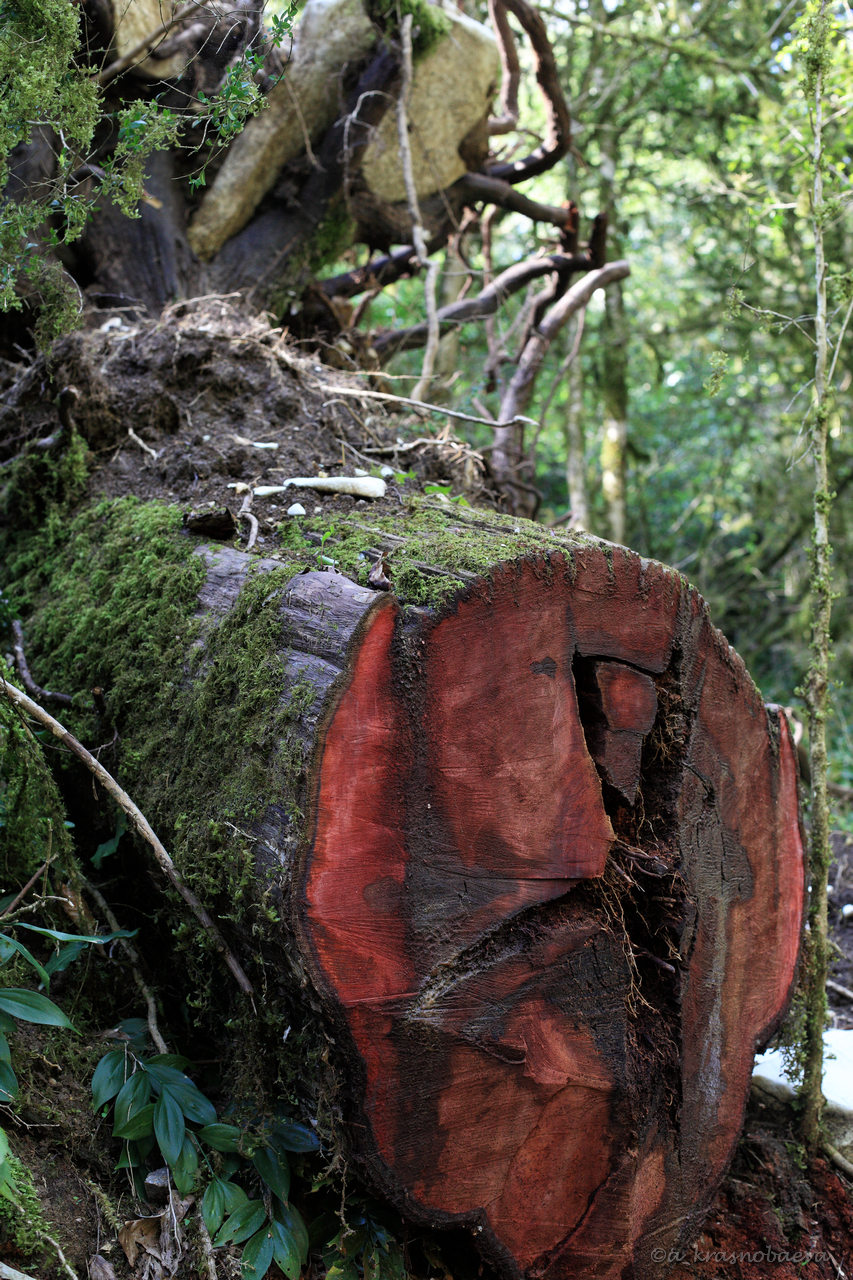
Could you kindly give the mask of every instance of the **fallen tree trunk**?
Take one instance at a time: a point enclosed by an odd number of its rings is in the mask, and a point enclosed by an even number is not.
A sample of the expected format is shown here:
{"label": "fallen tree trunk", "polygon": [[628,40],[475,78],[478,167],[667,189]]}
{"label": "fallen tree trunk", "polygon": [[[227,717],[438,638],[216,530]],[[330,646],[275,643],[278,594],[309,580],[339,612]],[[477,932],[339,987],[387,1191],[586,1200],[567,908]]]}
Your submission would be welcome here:
{"label": "fallen tree trunk", "polygon": [[[362,536],[363,580],[376,555],[391,552],[389,592],[318,566],[314,545],[262,560],[228,546],[194,545],[178,532],[151,551],[149,573],[174,581],[163,547],[178,546],[196,610],[195,631],[169,636],[182,647],[185,677],[170,682],[171,730],[146,761],[153,821],[180,832],[209,731],[209,822],[185,874],[216,908],[214,866],[230,787],[254,796],[251,824],[242,827],[259,899],[275,905],[262,922],[265,950],[301,974],[338,1046],[339,1094],[348,1139],[375,1186],[409,1217],[436,1227],[467,1225],[484,1255],[508,1277],[658,1276],[663,1258],[696,1230],[733,1151],[743,1116],[754,1050],[776,1027],[793,985],[803,907],[804,867],[798,820],[796,758],[783,716],[765,707],[740,660],[710,624],[702,600],[678,575],[623,548],[436,503],[374,528],[346,516],[318,550],[349,566],[349,537]],[[432,607],[406,605],[407,563],[436,586]],[[228,722],[235,759],[220,759],[208,716]],[[239,680],[220,640],[227,629],[246,643]],[[250,653],[249,626],[263,626],[273,667]],[[100,556],[111,538],[102,512],[86,525]],[[141,715],[123,728],[126,745],[152,735]],[[95,648],[110,653],[108,608],[98,596],[105,638]],[[251,755],[251,775],[235,768],[240,749]],[[238,948],[249,940],[238,919],[232,929]],[[147,686],[165,678],[153,659]]]}

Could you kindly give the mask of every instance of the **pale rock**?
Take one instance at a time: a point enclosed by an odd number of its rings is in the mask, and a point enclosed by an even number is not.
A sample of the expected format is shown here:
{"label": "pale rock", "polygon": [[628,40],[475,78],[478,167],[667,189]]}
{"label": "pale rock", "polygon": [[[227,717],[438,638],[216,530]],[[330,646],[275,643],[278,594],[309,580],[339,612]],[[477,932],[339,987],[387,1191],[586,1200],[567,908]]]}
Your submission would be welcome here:
{"label": "pale rock", "polygon": [[[176,6],[171,0],[130,0],[130,3],[113,3],[114,21],[113,51],[117,59],[128,55],[144,40],[171,20]],[[186,56],[179,53],[161,60],[150,57],[134,65],[134,72],[152,79],[167,79],[180,75],[186,67]],[[169,38],[165,34],[162,39]]]}
{"label": "pale rock", "polygon": [[247,224],[258,204],[274,185],[282,166],[305,150],[306,137],[316,143],[336,119],[341,107],[339,85],[345,65],[363,60],[376,40],[376,31],[360,0],[307,0],[294,35],[293,49],[283,77],[267,97],[268,108],[250,120],[228,149],[228,154],[189,229],[188,237],[195,254],[204,259],[212,258],[225,242]]}
{"label": "pale rock", "polygon": [[[339,87],[345,66],[364,60],[378,37],[361,0],[307,0],[295,33],[292,54],[284,76],[267,97],[268,109],[251,119],[231,145],[226,158],[190,226],[188,236],[193,251],[202,259],[211,259],[228,239],[246,226],[260,202],[274,186],[282,166],[305,150],[307,138],[317,143],[341,112]],[[467,171],[458,149],[468,134],[487,117],[500,75],[500,61],[495,39],[487,27],[455,11],[441,10],[451,22],[451,30],[415,65],[408,110],[413,168],[417,195],[424,196],[449,186]],[[396,112],[392,104],[381,121],[363,159],[362,168],[368,187],[380,199],[398,203],[406,199],[396,131]]]}
{"label": "pale rock", "polygon": [[[413,172],[417,194],[421,198],[450,186],[467,171],[459,152],[460,143],[487,116],[500,76],[500,61],[496,41],[488,28],[463,14],[445,8],[442,12],[451,21],[451,29],[425,56],[415,62],[407,113]],[[398,148],[396,110],[388,109],[363,157],[362,172],[369,188],[377,198],[393,203],[407,200]]]}

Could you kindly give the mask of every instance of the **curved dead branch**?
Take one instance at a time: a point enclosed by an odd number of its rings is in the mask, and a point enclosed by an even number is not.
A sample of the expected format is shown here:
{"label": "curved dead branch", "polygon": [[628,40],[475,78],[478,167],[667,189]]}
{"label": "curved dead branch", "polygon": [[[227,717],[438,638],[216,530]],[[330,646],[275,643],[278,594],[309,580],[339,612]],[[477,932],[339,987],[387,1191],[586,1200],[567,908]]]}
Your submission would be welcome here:
{"label": "curved dead branch", "polygon": [[541,145],[523,159],[489,166],[489,175],[512,183],[518,183],[548,170],[568,151],[571,143],[571,117],[560,83],[558,68],[543,19],[535,9],[524,0],[502,0],[508,10],[515,16],[527,35],[534,55],[536,79],[544,101],[546,116],[546,135]]}
{"label": "curved dead branch", "polygon": [[630,274],[628,261],[620,260],[591,271],[569,288],[550,306],[527,338],[514,374],[502,398],[499,415],[502,421],[517,425],[496,427],[491,462],[493,475],[498,485],[508,494],[513,511],[520,507],[516,490],[524,488],[515,480],[515,473],[524,455],[523,423],[519,422],[530,402],[536,379],[549,346],[570,316],[586,305],[597,290]]}
{"label": "curved dead branch", "polygon": [[[537,278],[556,272],[566,276],[589,269],[590,263],[586,255],[551,254],[546,257],[532,259],[515,264],[500,274],[476,296],[447,305],[438,311],[439,328],[442,333],[469,321],[495,314],[506,299]],[[428,327],[425,323],[402,330],[390,331],[374,337],[373,345],[381,361],[386,361],[399,351],[421,348],[427,340]]]}
{"label": "curved dead branch", "polygon": [[492,26],[497,40],[502,66],[502,79],[500,103],[500,115],[489,119],[488,130],[490,135],[507,134],[517,127],[519,116],[518,102],[520,79],[520,66],[514,36],[507,18],[506,7],[502,0],[489,0],[489,13]]}

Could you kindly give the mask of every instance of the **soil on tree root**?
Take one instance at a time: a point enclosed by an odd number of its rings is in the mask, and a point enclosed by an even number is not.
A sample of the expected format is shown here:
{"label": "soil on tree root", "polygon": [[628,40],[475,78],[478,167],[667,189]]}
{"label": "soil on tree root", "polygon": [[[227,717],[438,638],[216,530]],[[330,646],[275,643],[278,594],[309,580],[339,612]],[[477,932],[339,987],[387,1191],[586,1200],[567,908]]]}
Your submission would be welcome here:
{"label": "soil on tree root", "polygon": [[[0,364],[0,466],[26,449],[50,451],[73,423],[95,456],[89,486],[93,496],[159,498],[198,512],[228,508],[236,518],[253,488],[279,486],[292,477],[382,474],[388,484],[385,497],[369,505],[375,514],[393,514],[408,493],[420,492],[428,482],[449,487],[481,505],[495,506],[483,457],[457,437],[451,418],[424,414],[382,396],[405,395],[408,385],[371,374],[336,369],[295,345],[263,318],[246,315],[224,298],[174,304],[159,320],[126,320],[118,313],[97,313],[86,328],[58,342],[47,359],[38,356],[29,367]],[[366,500],[288,487],[284,493],[251,497],[251,511],[259,523],[257,547],[269,546],[290,505],[300,502],[309,516],[343,514],[367,505]],[[241,540],[248,538],[252,522],[241,519]]]}

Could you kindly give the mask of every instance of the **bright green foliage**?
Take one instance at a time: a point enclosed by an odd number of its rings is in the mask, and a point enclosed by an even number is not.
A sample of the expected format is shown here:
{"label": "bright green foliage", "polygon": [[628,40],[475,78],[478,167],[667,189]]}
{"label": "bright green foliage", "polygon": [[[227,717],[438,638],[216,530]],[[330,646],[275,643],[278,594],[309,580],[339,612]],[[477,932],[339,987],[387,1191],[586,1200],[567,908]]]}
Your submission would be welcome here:
{"label": "bright green foliage", "polygon": [[[28,1262],[28,1272],[32,1267],[46,1261],[45,1240],[50,1231],[38,1192],[30,1172],[24,1164],[8,1150],[4,1134],[0,1129],[0,1236],[7,1244],[13,1244],[16,1252]],[[47,1266],[42,1274],[53,1274]]]}
{"label": "bright green foliage", "polygon": [[[80,291],[55,258],[46,252],[80,237],[98,201],[113,201],[127,217],[139,217],[146,162],[152,154],[181,144],[196,152],[209,141],[225,146],[266,103],[254,78],[263,66],[263,55],[249,48],[227,71],[223,84],[210,96],[200,93],[197,102],[180,111],[168,109],[155,98],[126,103],[111,117],[106,114],[95,70],[84,65],[80,48],[80,10],[73,0],[2,0],[0,7],[0,191],[6,187],[13,148],[31,141],[38,134],[54,140],[55,170],[37,189],[13,193],[0,218],[0,312],[21,307],[25,298],[37,305],[36,338],[42,346],[74,327],[81,308]],[[112,152],[98,162],[98,183],[93,193],[81,184],[81,175],[90,158],[96,127],[111,121],[118,139]],[[276,44],[290,38],[296,6],[294,2],[272,19],[271,37]],[[199,130],[200,140],[185,144],[184,129]],[[191,185],[203,185],[206,177],[203,161]]]}
{"label": "bright green foliage", "polygon": [[38,196],[4,206],[0,226],[0,311],[21,305],[19,286],[22,280],[50,306],[51,319],[43,336],[46,340],[66,327],[76,308],[77,294],[56,265],[44,260],[44,238],[57,239],[43,227],[46,212],[71,213],[73,196],[68,183],[89,150],[101,107],[98,86],[90,75],[75,65],[78,42],[79,11],[70,0],[4,0],[0,8],[0,189],[5,187],[9,172],[8,157],[15,146],[29,141],[35,129],[54,129],[59,137],[58,173]]}

